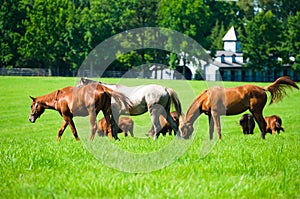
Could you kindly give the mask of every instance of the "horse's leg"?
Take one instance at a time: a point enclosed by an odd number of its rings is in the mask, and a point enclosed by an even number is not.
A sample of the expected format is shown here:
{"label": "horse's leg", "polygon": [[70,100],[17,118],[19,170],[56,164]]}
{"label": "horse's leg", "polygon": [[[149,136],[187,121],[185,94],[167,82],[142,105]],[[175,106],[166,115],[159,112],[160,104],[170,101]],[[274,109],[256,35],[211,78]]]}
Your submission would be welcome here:
{"label": "horse's leg", "polygon": [[133,136],[134,138],[133,129],[134,128],[131,128],[130,127],[129,132],[132,138]]}
{"label": "horse's leg", "polygon": [[161,127],[159,117],[162,113],[163,111],[161,105],[153,105],[148,108],[148,109],[150,113],[151,118],[153,125],[154,133],[153,133],[155,141],[158,138],[159,132],[161,129]]}
{"label": "horse's leg", "polygon": [[209,113],[208,117],[209,129],[209,134],[211,141],[213,138],[214,126],[214,122],[211,115]]}
{"label": "horse's leg", "polygon": [[218,138],[220,141],[222,136],[221,133],[221,128],[220,119],[220,115],[216,112],[212,112],[212,117],[214,121],[214,122],[216,125],[216,130],[218,134]]}
{"label": "horse's leg", "polygon": [[250,111],[253,115],[255,119],[259,126],[261,132],[261,136],[264,140],[265,139],[266,131],[266,127],[267,125],[263,117],[262,112],[263,111],[251,111],[250,109]]}
{"label": "horse's leg", "polygon": [[58,141],[62,140],[61,139],[61,135],[62,136],[64,131],[68,125],[68,122],[64,120],[61,127],[58,132]]}
{"label": "horse's leg", "polygon": [[69,122],[68,122],[72,132],[76,140],[79,141],[79,140],[76,128],[75,129],[75,125],[71,117]]}
{"label": "horse's leg", "polygon": [[168,128],[168,133],[171,137],[172,135],[172,129]]}
{"label": "horse's leg", "polygon": [[107,114],[107,118],[110,114],[112,115],[111,118],[110,122],[111,124],[111,132],[112,138],[113,136],[115,140],[121,140],[118,137],[119,126],[118,126],[120,114],[121,107],[116,103],[112,103],[111,106],[111,112],[110,110]]}
{"label": "horse's leg", "polygon": [[127,137],[128,135],[127,130],[128,129],[124,130],[124,137]]}
{"label": "horse's leg", "polygon": [[60,141],[62,135],[66,127],[69,125],[74,136],[77,141],[79,141],[79,140],[76,128],[75,129],[75,125],[72,119],[72,117],[64,114],[62,114],[62,116],[64,120],[62,125],[58,133],[58,141]]}
{"label": "horse's leg", "polygon": [[90,140],[92,141],[93,140],[97,129],[96,116],[97,115],[95,111],[96,110],[93,110],[89,111],[90,120],[91,128]]}
{"label": "horse's leg", "polygon": [[181,138],[181,133],[180,135],[179,129],[176,123],[173,119],[169,111],[165,114],[167,114],[167,118],[166,116],[167,121],[170,125],[172,128],[171,130],[168,130],[170,136],[171,134],[172,136],[172,129],[174,130],[176,136],[177,134],[178,138]]}
{"label": "horse's leg", "polygon": [[104,134],[104,136],[110,135],[109,136],[112,141],[113,136],[112,135],[112,127],[111,120],[109,112],[103,111],[102,110],[106,123],[106,128]]}

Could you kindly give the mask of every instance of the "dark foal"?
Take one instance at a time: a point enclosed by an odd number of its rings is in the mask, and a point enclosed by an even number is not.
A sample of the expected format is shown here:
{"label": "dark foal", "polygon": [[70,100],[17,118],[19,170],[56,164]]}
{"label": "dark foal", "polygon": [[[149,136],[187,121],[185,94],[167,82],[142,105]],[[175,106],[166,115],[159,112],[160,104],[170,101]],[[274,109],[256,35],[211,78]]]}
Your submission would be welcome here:
{"label": "dark foal", "polygon": [[240,120],[240,124],[243,130],[243,133],[246,134],[253,134],[253,131],[255,127],[255,123],[254,118],[251,114],[244,114]]}

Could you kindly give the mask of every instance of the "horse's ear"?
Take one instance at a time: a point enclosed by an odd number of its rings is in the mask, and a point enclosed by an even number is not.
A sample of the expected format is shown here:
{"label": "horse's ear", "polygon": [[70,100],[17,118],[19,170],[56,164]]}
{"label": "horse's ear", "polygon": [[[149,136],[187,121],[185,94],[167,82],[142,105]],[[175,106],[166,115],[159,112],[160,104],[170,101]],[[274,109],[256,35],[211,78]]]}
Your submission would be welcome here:
{"label": "horse's ear", "polygon": [[31,97],[33,96],[28,96],[34,101],[37,99],[33,97]]}

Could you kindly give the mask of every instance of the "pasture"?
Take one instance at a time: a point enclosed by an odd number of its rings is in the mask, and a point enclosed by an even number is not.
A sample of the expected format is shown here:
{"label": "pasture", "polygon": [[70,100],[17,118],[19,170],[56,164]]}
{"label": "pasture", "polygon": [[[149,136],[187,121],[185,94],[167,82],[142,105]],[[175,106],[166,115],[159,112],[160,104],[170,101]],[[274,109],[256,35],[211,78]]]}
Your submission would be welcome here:
{"label": "pasture", "polygon": [[[33,124],[28,121],[31,101],[29,95],[36,97],[70,85],[74,85],[80,78],[44,77],[0,77],[0,140],[1,144],[0,151],[0,198],[149,198],[300,198],[300,139],[299,106],[300,91],[294,90],[280,102],[264,108],[264,116],[277,114],[282,118],[285,131],[278,135],[267,134],[265,140],[261,139],[257,123],[253,135],[244,136],[238,122],[242,115],[222,117],[222,141],[217,141],[216,131],[214,135],[214,141],[204,142],[208,136],[208,117],[202,114],[197,120],[198,126],[188,149],[172,163],[164,168],[147,172],[123,172],[105,165],[90,153],[82,141],[76,142],[68,126],[60,142],[57,142],[57,133],[63,120],[56,111],[48,110]],[[128,83],[142,84],[155,83],[169,86],[178,92],[185,114],[194,97],[208,87],[204,81],[163,81],[127,79]],[[161,137],[157,140],[149,139],[125,138],[120,134],[121,142],[111,141],[107,138],[95,137],[95,140],[107,140],[120,149],[129,150],[138,153],[151,153],[170,143],[175,138],[170,136]],[[142,137],[151,128],[149,113],[140,116],[133,117],[135,124],[134,134],[138,137]],[[245,84],[245,82],[224,82],[225,87],[230,87]],[[84,136],[84,132],[79,128],[80,120],[75,118],[79,136]],[[207,154],[203,152],[203,143],[215,146],[210,148]],[[117,83],[119,79],[101,79],[108,83]],[[195,94],[187,93],[186,84],[191,87]],[[258,85],[266,85],[269,83],[254,83]],[[97,146],[101,150],[101,145]]]}

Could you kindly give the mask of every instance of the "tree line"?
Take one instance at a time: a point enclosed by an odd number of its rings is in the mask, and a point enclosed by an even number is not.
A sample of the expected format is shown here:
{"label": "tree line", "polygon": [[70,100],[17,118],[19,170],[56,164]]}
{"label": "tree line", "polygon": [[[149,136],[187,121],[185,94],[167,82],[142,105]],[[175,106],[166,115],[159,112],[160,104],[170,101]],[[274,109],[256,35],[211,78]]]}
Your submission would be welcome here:
{"label": "tree line", "polygon": [[[80,66],[91,50],[99,44],[112,36],[130,29],[145,27],[163,27],[180,32],[192,38],[199,43],[202,47],[211,51],[211,55],[214,56],[215,51],[223,48],[222,38],[232,25],[237,29],[241,40],[244,57],[248,59],[247,67],[252,67],[259,70],[279,69],[283,66],[289,64],[296,70],[300,69],[300,1],[270,0],[250,0],[228,1],[204,0],[120,0],[116,1],[104,0],[1,0],[0,11],[0,68],[22,67],[51,69],[53,75],[72,75]],[[177,64],[178,57],[169,52],[150,49],[142,49],[133,51],[120,56],[109,66],[111,70],[117,70],[124,71],[142,64],[154,62],[172,66]]]}

